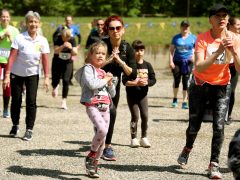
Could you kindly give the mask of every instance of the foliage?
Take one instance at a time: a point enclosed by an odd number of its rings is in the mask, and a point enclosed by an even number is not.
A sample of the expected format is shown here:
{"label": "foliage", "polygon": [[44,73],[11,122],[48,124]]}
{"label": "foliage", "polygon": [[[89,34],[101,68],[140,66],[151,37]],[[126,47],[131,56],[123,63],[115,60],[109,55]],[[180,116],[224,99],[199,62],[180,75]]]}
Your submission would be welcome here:
{"label": "foliage", "polygon": [[74,16],[108,16],[112,14],[117,14],[123,16],[131,17],[142,16],[152,16],[163,15],[166,17],[178,17],[193,16],[197,17],[202,16],[207,16],[208,10],[211,5],[215,3],[220,3],[224,4],[229,7],[233,15],[240,15],[240,0],[211,0],[205,1],[183,0],[121,0],[100,0],[96,1],[92,0],[51,0],[21,0],[23,1],[15,0],[0,0],[0,7],[1,9],[5,8],[10,10],[13,15],[23,15],[29,10],[33,10],[38,12],[42,15],[47,16],[63,16],[67,14],[71,14]]}

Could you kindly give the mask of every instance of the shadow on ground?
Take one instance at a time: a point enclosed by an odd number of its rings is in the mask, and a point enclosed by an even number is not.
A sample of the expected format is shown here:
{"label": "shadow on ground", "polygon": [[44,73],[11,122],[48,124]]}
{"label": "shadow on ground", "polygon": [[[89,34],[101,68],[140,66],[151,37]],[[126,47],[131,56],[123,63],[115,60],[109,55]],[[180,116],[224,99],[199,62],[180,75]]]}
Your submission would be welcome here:
{"label": "shadow on ground", "polygon": [[107,164],[101,164],[101,167],[103,167],[107,169],[110,169],[118,171],[130,172],[147,171],[167,172],[168,172],[176,174],[180,174],[185,175],[183,174],[197,176],[195,175],[206,177],[208,176],[204,173],[200,173],[188,172],[187,170],[183,169],[178,165],[165,166],[161,166],[143,165],[125,165]]}
{"label": "shadow on ground", "polygon": [[[52,178],[66,180],[64,179],[71,180],[80,180],[81,178],[75,176],[87,176],[84,174],[74,174],[63,172],[58,170],[54,170],[38,168],[30,168],[19,166],[11,166],[7,168],[7,170],[13,173],[20,174],[26,176],[41,176],[50,177]],[[70,177],[73,176],[75,177]]]}
{"label": "shadow on ground", "polygon": [[59,156],[76,157],[86,157],[83,155],[81,155],[81,152],[85,152],[89,150],[90,148],[90,142],[80,141],[64,141],[65,143],[78,144],[80,145],[80,148],[78,149],[69,150],[63,149],[38,149],[26,150],[22,150],[16,151],[20,154],[24,156]]}

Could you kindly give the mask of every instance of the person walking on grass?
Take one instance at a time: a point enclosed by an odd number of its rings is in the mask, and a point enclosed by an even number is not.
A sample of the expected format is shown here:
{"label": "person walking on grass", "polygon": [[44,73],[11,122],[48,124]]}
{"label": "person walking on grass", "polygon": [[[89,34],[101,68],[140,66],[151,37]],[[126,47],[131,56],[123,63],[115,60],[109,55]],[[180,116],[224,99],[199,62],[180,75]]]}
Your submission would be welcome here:
{"label": "person walking on grass", "polygon": [[105,34],[109,36],[108,38],[104,38],[103,41],[107,44],[108,48],[108,53],[110,56],[108,60],[103,68],[106,72],[111,72],[114,76],[118,78],[118,81],[116,87],[116,94],[113,99],[113,103],[110,109],[110,122],[108,132],[105,143],[105,147],[102,158],[109,161],[115,161],[116,159],[111,143],[112,139],[117,112],[117,108],[120,96],[120,92],[121,76],[123,72],[126,75],[131,79],[136,79],[137,72],[136,69],[136,63],[134,55],[134,51],[130,44],[126,42],[126,41],[122,39],[125,32],[124,25],[123,21],[120,16],[113,15],[109,17],[105,20],[104,27]]}
{"label": "person walking on grass", "polygon": [[89,153],[85,159],[85,164],[87,173],[89,177],[99,178],[98,169],[98,162],[102,154],[105,142],[105,138],[108,131],[110,116],[109,107],[112,101],[111,98],[115,96],[115,87],[112,82],[113,76],[110,72],[107,73],[103,70],[101,68],[106,60],[107,52],[107,46],[103,41],[98,41],[90,46],[89,49],[86,60],[86,64],[77,72],[75,76],[80,85],[82,89],[82,93],[80,102],[86,106],[86,111],[88,115],[94,126],[95,134],[93,138],[91,148]]}
{"label": "person walking on grass", "polygon": [[[9,53],[10,55],[11,44],[14,39],[19,33],[18,29],[14,27],[9,24],[11,19],[9,11],[5,9],[4,8],[1,12],[0,23],[1,23],[0,28],[0,76],[4,75],[6,70],[6,66],[8,61]],[[8,108],[9,106],[10,99],[11,93],[11,89],[9,85],[6,89],[3,89],[3,118],[9,118],[10,116]]]}
{"label": "person walking on grass", "polygon": [[69,88],[70,79],[72,71],[73,65],[72,56],[74,56],[78,53],[75,40],[71,35],[71,30],[69,29],[63,29],[60,36],[54,41],[54,56],[52,62],[52,88],[53,86],[52,96],[55,97],[58,95],[58,91],[60,79],[62,79],[62,103],[61,108],[67,110],[67,99]]}
{"label": "person walking on grass", "polygon": [[40,62],[42,61],[44,72],[45,77],[44,82],[44,86],[48,92],[49,80],[49,67],[48,56],[50,52],[49,45],[47,39],[37,33],[38,31],[40,20],[40,16],[37,12],[29,11],[25,16],[27,31],[17,35],[13,42],[11,46],[11,50],[6,69],[3,85],[5,89],[11,84],[11,94],[12,98],[11,105],[11,117],[13,125],[10,134],[13,137],[17,137],[19,132],[19,123],[22,100],[23,84],[26,88],[26,131],[23,139],[28,141],[32,139],[33,128],[35,123],[37,108],[36,102],[39,79],[39,74]]}
{"label": "person walking on grass", "polygon": [[229,10],[224,6],[220,4],[216,4],[209,10],[209,22],[211,25],[211,29],[203,33],[198,35],[195,50],[195,60],[193,74],[190,84],[189,91],[189,120],[188,127],[186,131],[186,143],[177,160],[180,165],[186,165],[188,161],[188,158],[198,133],[200,129],[205,108],[206,101],[210,101],[213,111],[213,119],[212,124],[213,134],[212,138],[210,162],[208,168],[208,177],[212,179],[221,179],[222,175],[219,170],[219,157],[224,138],[224,123],[228,108],[230,89],[230,79],[229,64],[232,58],[238,73],[240,70],[240,42],[236,34],[226,30],[229,17]]}
{"label": "person walking on grass", "polygon": [[[235,66],[233,60],[232,60],[229,65],[229,67],[231,75],[231,81],[230,79],[231,85],[231,90],[229,106],[228,111],[228,116],[226,120],[225,124],[229,125],[231,124],[233,120],[232,116],[232,112],[235,100],[235,91],[238,81],[238,73],[235,68]],[[228,23],[228,30],[234,32],[239,38],[240,41],[240,18],[234,17],[230,17]]]}
{"label": "person walking on grass", "polygon": [[[125,75],[124,75],[122,80],[124,85],[126,86],[127,101],[128,105],[131,114],[130,133],[131,131],[131,142],[130,146],[134,148],[140,146],[148,148],[152,146],[151,145],[147,137],[148,121],[148,99],[147,95],[148,91],[148,87],[153,86],[156,82],[155,73],[151,64],[143,59],[144,57],[145,45],[139,40],[135,40],[132,44],[133,49],[135,49],[135,57],[137,65],[137,78],[135,79],[130,79]],[[140,144],[137,138],[137,125],[139,117],[139,113],[140,111],[141,121],[141,131],[142,129],[141,135],[141,139]]]}
{"label": "person walking on grass", "polygon": [[177,98],[179,86],[182,77],[183,91],[183,98],[182,109],[188,109],[188,105],[187,103],[188,99],[187,90],[188,81],[192,70],[193,58],[195,44],[196,40],[196,36],[190,33],[190,24],[189,22],[185,20],[181,22],[180,27],[180,33],[174,36],[170,45],[169,52],[170,50],[169,57],[169,65],[172,71],[173,77],[174,77],[173,88],[173,95],[174,95],[172,103],[172,107],[174,108],[177,106],[178,102],[178,98]]}

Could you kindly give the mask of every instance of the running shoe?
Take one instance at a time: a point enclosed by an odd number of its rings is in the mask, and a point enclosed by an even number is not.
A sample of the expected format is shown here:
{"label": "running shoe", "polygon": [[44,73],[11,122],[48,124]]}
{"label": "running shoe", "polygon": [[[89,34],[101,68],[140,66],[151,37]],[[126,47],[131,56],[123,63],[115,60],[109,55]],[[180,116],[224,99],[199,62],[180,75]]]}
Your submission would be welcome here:
{"label": "running shoe", "polygon": [[129,145],[133,148],[136,148],[140,146],[139,142],[137,138],[133,138],[132,140],[131,138],[131,145]]}
{"label": "running shoe", "polygon": [[173,100],[172,104],[170,105],[174,108],[177,107],[178,101],[177,100]]}
{"label": "running shoe", "polygon": [[191,151],[191,149],[186,147],[184,147],[182,151],[177,160],[177,162],[181,165],[186,165],[189,157],[189,155]]}
{"label": "running shoe", "polygon": [[29,141],[32,140],[32,130],[28,129],[27,129],[23,138],[23,140]]}
{"label": "running shoe", "polygon": [[151,146],[151,145],[147,137],[143,137],[145,138],[141,138],[140,145],[145,148],[150,148]]}
{"label": "running shoe", "polygon": [[189,109],[189,107],[187,103],[188,102],[183,102],[182,105],[182,109]]}
{"label": "running shoe", "polygon": [[19,128],[18,125],[13,125],[11,130],[9,134],[10,134],[10,136],[14,137],[18,137],[17,136],[19,132]]}
{"label": "running shoe", "polygon": [[234,120],[230,117],[229,116],[225,122],[226,125],[230,125],[233,121]]}
{"label": "running shoe", "polygon": [[8,111],[4,110],[3,113],[3,118],[9,118],[10,116]]}
{"label": "running shoe", "polygon": [[85,157],[85,161],[86,173],[87,173],[89,177],[94,178],[99,178],[99,175],[97,171],[98,169],[98,164],[96,162],[96,157],[97,156],[93,155],[94,154],[90,152],[86,158]]}
{"label": "running shoe", "polygon": [[115,157],[113,149],[110,147],[106,148],[103,150],[102,160],[103,159],[109,161],[116,161],[116,157]]}
{"label": "running shoe", "polygon": [[218,163],[214,162],[210,162],[210,163],[208,167],[208,177],[211,179],[222,179],[222,175],[219,170],[220,169]]}

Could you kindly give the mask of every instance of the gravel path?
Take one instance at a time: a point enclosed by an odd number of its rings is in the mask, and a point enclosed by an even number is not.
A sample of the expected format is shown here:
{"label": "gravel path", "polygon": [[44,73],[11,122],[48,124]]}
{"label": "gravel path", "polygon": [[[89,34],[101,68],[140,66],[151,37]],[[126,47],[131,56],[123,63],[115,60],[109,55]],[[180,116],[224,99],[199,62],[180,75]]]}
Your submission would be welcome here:
{"label": "gravel path", "polygon": [[[148,136],[152,146],[150,149],[140,148],[133,149],[129,147],[130,141],[130,135],[129,128],[130,116],[125,97],[125,91],[123,86],[118,112],[113,139],[113,146],[117,156],[117,161],[113,162],[101,161],[100,175],[100,179],[129,180],[141,179],[161,180],[165,179],[174,180],[178,179],[185,180],[199,179],[200,180],[208,179],[206,176],[206,170],[209,162],[211,138],[212,134],[211,123],[203,123],[190,157],[187,169],[181,169],[177,164],[176,160],[185,143],[185,132],[187,125],[187,121],[188,111],[177,107],[176,109],[170,108],[172,93],[171,86],[172,80],[168,73],[163,70],[157,73],[158,81],[156,85],[150,89],[149,96],[149,127]],[[52,98],[50,92],[46,94],[41,87],[39,88],[38,99],[38,110],[36,124],[34,129],[33,140],[29,142],[22,141],[21,138],[9,138],[8,136],[11,126],[11,120],[0,118],[0,136],[1,142],[0,155],[0,179],[12,179],[20,180],[37,179],[41,180],[50,179],[89,179],[86,175],[84,167],[84,158],[89,148],[93,133],[93,129],[91,123],[86,115],[84,107],[79,103],[80,92],[80,88],[75,81],[75,85],[70,87],[68,102],[69,109],[67,111],[60,109],[61,97]],[[234,123],[225,127],[225,139],[221,154],[220,163],[223,174],[223,179],[229,180],[233,179],[231,174],[226,165],[227,159],[228,145],[231,138],[234,133],[240,125],[239,102],[239,86],[237,89],[237,101],[233,111]],[[24,121],[25,115],[25,107],[22,108],[20,131],[20,137],[24,135],[25,127]],[[140,125],[138,132],[140,136]]]}

